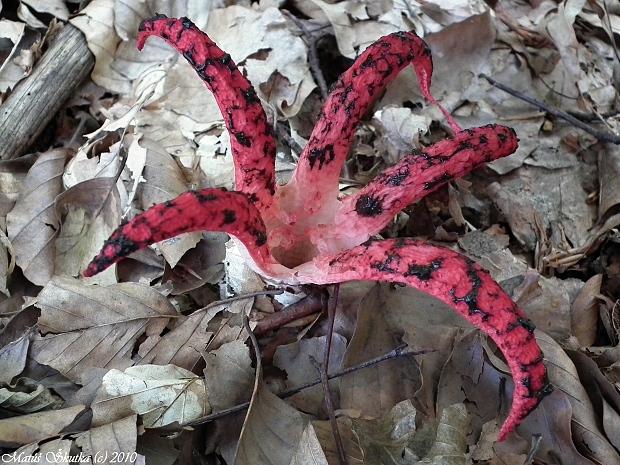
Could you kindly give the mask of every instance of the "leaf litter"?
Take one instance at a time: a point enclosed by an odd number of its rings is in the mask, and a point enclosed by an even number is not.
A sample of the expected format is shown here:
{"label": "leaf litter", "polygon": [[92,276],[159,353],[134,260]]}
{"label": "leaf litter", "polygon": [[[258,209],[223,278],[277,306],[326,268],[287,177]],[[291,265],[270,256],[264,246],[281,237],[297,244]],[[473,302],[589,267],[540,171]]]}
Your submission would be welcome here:
{"label": "leaf litter", "polygon": [[[100,287],[74,279],[120,220],[192,188],[233,186],[228,136],[210,93],[168,47],[152,40],[140,55],[135,48],[138,23],[156,12],[190,17],[230,53],[255,86],[271,119],[287,123],[300,141],[309,136],[303,129],[318,98],[308,59],[308,41],[277,2],[243,2],[213,10],[190,0],[176,3],[97,0],[71,20],[84,31],[97,61],[91,79],[108,93],[91,90],[92,99],[73,102],[73,110],[90,112],[89,121],[98,127],[121,119],[123,123],[85,139],[85,145],[47,151],[34,160],[0,161],[3,229],[11,245],[0,249],[17,260],[13,273],[0,253],[0,274],[7,282],[0,307],[3,341],[0,363],[11,373],[2,381],[3,407],[15,413],[0,420],[2,446],[29,454],[51,451],[137,451],[152,460],[152,431],[167,445],[170,461],[197,437],[210,437],[202,451],[231,463],[261,459],[261,463],[338,463],[321,396],[302,393],[285,402],[270,394],[318,376],[310,348],[290,350],[303,344],[321,347],[325,325],[321,319],[305,327],[292,325],[260,339],[261,345],[280,348],[267,359],[259,390],[252,395],[255,360],[240,318],[247,314],[254,323],[283,305],[262,295],[232,309],[233,303],[206,308],[231,290],[226,272],[220,281],[204,277],[209,254],[222,257],[226,250],[222,239],[206,249],[200,234],[144,252],[99,280]],[[464,213],[465,228],[448,214],[448,189],[422,201],[431,227],[426,237],[459,246],[494,275],[536,325],[555,390],[505,444],[492,444],[511,397],[511,379],[495,348],[450,309],[425,295],[389,285],[348,284],[341,293],[338,341],[331,367],[340,370],[388,352],[400,343],[436,351],[385,362],[330,383],[335,394],[349,463],[444,463],[524,463],[533,433],[543,437],[535,453],[540,463],[618,463],[617,352],[616,228],[620,223],[614,186],[616,149],[494,88],[477,76],[482,72],[530,96],[563,109],[592,114],[614,131],[617,119],[602,115],[614,109],[616,92],[613,77],[618,58],[608,36],[618,31],[619,13],[601,2],[539,2],[534,6],[499,1],[492,10],[481,2],[382,2],[298,0],[289,4],[319,39],[319,57],[339,53],[350,60],[375,39],[393,31],[414,29],[432,45],[436,68],[432,91],[465,128],[497,121],[515,128],[521,142],[516,154],[470,176],[471,186],[458,183],[458,209]],[[103,398],[111,377],[141,366],[190,370],[173,397],[191,399],[190,385],[204,381],[199,408],[222,410],[252,398],[254,407],[246,419],[223,418],[206,427],[142,430],[136,424],[150,424],[145,410],[130,405],[119,416],[95,425],[82,413]],[[415,147],[442,138],[439,113],[416,94],[415,76],[406,70],[374,105],[374,116],[362,124],[374,136],[355,147],[348,165],[350,175],[365,180]],[[18,26],[5,29],[12,46],[0,73],[3,86],[14,86],[17,67],[28,73],[25,61],[30,45]],[[258,291],[259,281],[246,269],[232,288],[241,295]],[[18,17],[32,28],[41,2],[27,2]],[[53,401],[32,395],[33,410],[18,409],[15,395],[45,392]],[[186,421],[186,410],[176,411],[172,402],[160,406],[173,424]],[[55,2],[45,13],[65,20],[65,4]],[[406,409],[407,427],[396,434],[397,408]],[[411,210],[400,218],[407,231],[415,230],[416,217]],[[33,310],[42,312],[34,332],[25,324]],[[291,161],[288,148],[279,147],[279,167]],[[127,401],[139,402],[139,392],[127,391]],[[143,284],[114,283],[129,276]],[[172,292],[194,281],[191,292]],[[230,254],[226,270],[239,265]],[[587,381],[596,372],[597,388]],[[47,159],[55,168],[40,170]]]}

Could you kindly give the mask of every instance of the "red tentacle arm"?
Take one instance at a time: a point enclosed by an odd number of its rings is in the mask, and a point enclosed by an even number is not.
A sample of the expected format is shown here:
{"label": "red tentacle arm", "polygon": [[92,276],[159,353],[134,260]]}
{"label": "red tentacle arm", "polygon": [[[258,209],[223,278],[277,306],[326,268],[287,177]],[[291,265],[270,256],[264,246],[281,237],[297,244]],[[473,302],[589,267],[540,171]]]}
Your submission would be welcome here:
{"label": "red tentacle arm", "polygon": [[325,284],[356,280],[386,281],[406,284],[430,294],[446,303],[483,331],[493,340],[504,355],[513,374],[515,386],[511,411],[500,432],[499,441],[503,440],[554,388],[549,384],[542,353],[534,337],[535,326],[521,311],[490,275],[472,260],[448,249],[432,246],[424,242],[411,239],[392,239],[364,244],[336,255],[319,257],[311,264],[300,267],[297,271],[299,279]]}
{"label": "red tentacle arm", "polygon": [[213,94],[219,107],[230,135],[232,155],[235,167],[236,190],[248,195],[261,211],[270,205],[275,189],[275,159],[276,149],[272,130],[260,101],[250,82],[241,74],[230,56],[219,48],[206,34],[201,31],[187,18],[177,19],[159,15],[141,23],[138,39],[138,49],[142,49],[148,37],[154,35],[163,39],[175,48],[191,65]]}
{"label": "red tentacle arm", "polygon": [[[452,137],[441,141],[422,150],[416,150],[392,167],[379,174],[374,180],[356,194],[343,199],[341,208],[336,215],[334,223],[317,229],[315,243],[319,244],[319,251],[333,253],[361,243],[379,232],[404,208],[450,181],[464,176],[485,163],[507,156],[514,152],[519,145],[514,129],[498,125],[489,125],[461,131]],[[321,237],[330,238],[322,244]]]}
{"label": "red tentacle arm", "polygon": [[351,68],[342,75],[332,87],[331,92],[322,110],[320,117],[300,158],[298,166],[291,181],[281,190],[280,196],[287,197],[286,203],[290,203],[286,210],[293,211],[304,205],[309,214],[319,211],[327,201],[337,196],[338,178],[353,139],[355,128],[373,100],[396,76],[400,71],[410,64],[414,66],[422,94],[441,110],[455,132],[461,131],[449,114],[430,94],[430,88],[433,65],[430,50],[425,42],[413,32],[399,32],[381,38],[370,46],[360,55]]}
{"label": "red tentacle arm", "polygon": [[106,242],[101,251],[93,260],[82,274],[87,277],[93,276],[131,254],[152,244],[175,237],[183,233],[202,230],[225,232],[237,238],[245,247],[250,257],[258,269],[268,270],[275,264],[268,249],[266,229],[258,211],[245,194],[218,189],[206,189],[198,191],[190,191],[170,201],[156,205],[116,230]]}

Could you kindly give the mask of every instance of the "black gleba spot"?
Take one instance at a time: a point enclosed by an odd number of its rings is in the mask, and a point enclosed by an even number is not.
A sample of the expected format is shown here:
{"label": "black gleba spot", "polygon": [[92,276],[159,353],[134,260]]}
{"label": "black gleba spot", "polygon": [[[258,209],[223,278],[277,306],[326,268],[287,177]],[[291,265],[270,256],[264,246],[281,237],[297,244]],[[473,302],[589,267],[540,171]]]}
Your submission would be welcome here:
{"label": "black gleba spot", "polygon": [[382,205],[382,199],[377,198],[370,195],[363,195],[357,200],[355,208],[356,211],[360,216],[371,217],[377,216],[381,214],[383,210]]}

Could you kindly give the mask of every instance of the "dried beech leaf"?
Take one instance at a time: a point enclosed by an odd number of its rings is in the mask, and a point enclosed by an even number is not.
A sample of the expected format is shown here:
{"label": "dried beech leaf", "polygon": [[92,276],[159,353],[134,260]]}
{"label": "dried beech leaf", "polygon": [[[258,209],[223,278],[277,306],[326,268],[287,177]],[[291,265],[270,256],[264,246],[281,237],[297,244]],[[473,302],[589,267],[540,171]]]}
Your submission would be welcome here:
{"label": "dried beech leaf", "polygon": [[428,464],[465,465],[467,456],[467,438],[469,422],[466,407],[462,404],[456,404],[444,409],[439,419],[437,430],[436,438],[430,451],[426,457],[417,463],[421,465]]}
{"label": "dried beech leaf", "polygon": [[577,339],[581,347],[587,347],[593,345],[596,339],[597,333],[597,325],[599,317],[599,300],[596,296],[601,293],[601,286],[603,278],[601,273],[590,278],[583,286],[571,306],[571,332]]}
{"label": "dried beech leaf", "polygon": [[[228,50],[236,64],[242,64],[247,76],[268,106],[275,108],[279,113],[289,117],[296,115],[300,110],[303,103],[316,86],[309,69],[306,47],[303,40],[286,27],[288,19],[282,12],[275,8],[268,8],[262,12],[236,5],[226,8],[213,10],[210,15],[206,31],[223,50]],[[255,58],[262,51],[264,56]]]}
{"label": "dried beech leaf", "polygon": [[121,214],[120,199],[115,184],[115,178],[94,178],[78,184],[65,191],[56,198],[56,213],[59,218],[64,217],[60,230],[56,239],[56,256],[57,274],[76,276],[85,269],[92,256],[96,254],[102,243],[114,230],[120,223]]}
{"label": "dried beech leaf", "polygon": [[92,405],[94,425],[103,425],[136,414],[140,414],[145,427],[150,428],[160,427],[174,423],[185,423],[209,414],[211,410],[208,400],[208,392],[204,380],[187,370],[171,365],[160,366],[154,365],[143,365],[128,368],[122,372],[115,369],[111,370],[104,376],[102,384]]}
{"label": "dried beech leaf", "polygon": [[28,338],[29,332],[27,335],[0,348],[0,383],[10,383],[13,378],[21,373],[25,367],[27,354],[30,343]]}
{"label": "dried beech leaf", "polygon": [[396,334],[404,334],[402,340],[415,348],[431,348],[436,351],[414,357],[420,363],[421,379],[422,385],[418,389],[415,397],[425,411],[430,412],[434,411],[437,392],[437,383],[444,364],[450,354],[455,336],[460,328],[471,328],[472,326],[459,315],[443,303],[425,293],[420,292],[408,287],[394,287],[388,284],[377,284],[374,291],[378,293],[383,317],[391,331]]}
{"label": "dried beech leaf", "polygon": [[290,462],[290,465],[328,465],[327,459],[322,449],[313,425],[310,422],[305,428],[302,434],[302,436],[295,450]]}
{"label": "dried beech leaf", "polygon": [[620,449],[620,415],[603,397],[602,401],[603,407],[603,428],[607,436],[616,449]]}
{"label": "dried beech leaf", "polygon": [[302,437],[304,426],[301,414],[272,393],[268,389],[261,380],[258,385],[249,410],[245,420],[234,461],[235,465],[254,465],[258,463],[268,465],[289,465],[294,452]]}
{"label": "dried beech leaf", "polygon": [[[420,383],[418,368],[408,358],[404,357],[383,362],[353,373],[339,380],[339,388],[341,399],[341,408],[359,410],[365,415],[380,417],[401,401],[413,397]],[[362,301],[356,329],[344,357],[342,367],[347,368],[387,353],[399,345],[393,328],[387,327],[385,314],[391,310],[385,306],[381,298],[378,284],[368,294]]]}
{"label": "dried beech leaf", "polygon": [[71,19],[71,23],[84,33],[90,50],[96,58],[95,66],[91,74],[92,79],[99,85],[113,92],[125,94],[131,92],[131,86],[123,70],[113,65],[114,56],[121,41],[115,30],[114,2],[107,0],[96,0],[89,3],[88,7],[83,9],[77,16]]}
{"label": "dried beech leaf", "polygon": [[[167,201],[187,191],[187,187],[181,169],[172,156],[162,149],[154,141],[145,138],[140,141],[140,146],[147,150],[146,164],[143,175],[145,179],[144,183],[140,184],[140,201],[145,210],[155,204]],[[158,244],[160,249],[169,264],[174,267],[185,253],[196,245],[203,235],[199,232],[193,232]]]}
{"label": "dried beech leaf", "polygon": [[618,192],[617,186],[620,179],[620,147],[612,143],[604,144],[604,149],[599,151],[598,161],[599,171],[599,218],[605,218],[607,214],[612,208],[620,203],[620,192]]}
{"label": "dried beech leaf", "polygon": [[14,59],[19,53],[21,39],[24,37],[25,23],[13,21],[3,17],[0,21],[0,39],[10,41],[13,45],[9,54],[4,58],[4,62],[0,68],[0,91],[4,92],[8,89],[14,88],[15,84],[26,76],[27,70],[17,64]]}
{"label": "dried beech leaf", "polygon": [[[337,417],[339,431],[343,441],[344,451],[349,465],[361,465],[365,464],[363,451],[360,446],[358,439],[351,427],[350,421],[345,417]],[[311,423],[314,428],[317,437],[320,443],[329,464],[339,463],[339,457],[334,438],[333,430],[329,421],[314,421]]]}
{"label": "dried beech leaf", "polygon": [[141,357],[139,364],[156,364],[160,365],[171,364],[189,370],[193,370],[202,358],[201,353],[207,343],[211,338],[212,332],[208,331],[208,324],[211,319],[206,312],[197,311],[186,317],[181,317],[174,328],[160,337],[155,334],[142,344],[138,352]]}
{"label": "dried beech leaf", "polygon": [[86,285],[83,281],[55,276],[39,294],[35,305],[41,309],[40,328],[50,334],[35,337],[31,347],[31,356],[40,363],[54,367],[65,376],[76,382],[88,377],[88,371],[94,368],[116,368],[123,369],[133,364],[131,357],[134,345],[141,335],[158,335],[168,322],[168,317],[177,315],[176,310],[159,292],[147,286],[131,283],[125,283],[103,287]]}
{"label": "dried beech leaf", "polygon": [[88,431],[76,435],[75,441],[75,445],[81,448],[83,455],[94,457],[111,457],[126,458],[125,462],[130,462],[131,453],[135,451],[138,437],[138,431],[136,427],[136,416],[132,415],[111,423],[97,427],[92,428]]}
{"label": "dried beech leaf", "polygon": [[0,419],[0,430],[2,434],[0,437],[0,446],[5,447],[17,447],[44,439],[58,434],[67,426],[72,423],[77,416],[84,412],[85,408],[82,404],[69,408],[37,413],[9,418]]}
{"label": "dried beech leaf", "polygon": [[[326,336],[321,336],[308,339],[302,339],[294,343],[278,347],[274,356],[274,365],[287,372],[287,386],[291,388],[319,379],[319,371],[314,369],[313,361],[323,360]],[[287,401],[297,409],[320,417],[320,413],[324,411],[324,395],[322,387],[318,385],[295,394]],[[329,363],[329,374],[335,373],[340,370],[346,347],[346,341],[344,337],[334,332],[332,339]]]}
{"label": "dried beech leaf", "polygon": [[32,282],[41,286],[45,285],[53,275],[55,270],[55,247],[54,240],[59,226],[54,207],[54,201],[56,197],[62,190],[62,175],[67,153],[66,149],[55,149],[48,152],[41,154],[30,170],[22,186],[20,196],[13,209],[7,216],[7,232],[16,253],[16,263],[22,269],[25,276]]}
{"label": "dried beech leaf", "polygon": [[254,383],[254,371],[248,348],[242,340],[236,340],[222,345],[216,350],[203,354],[207,365],[204,371],[205,381],[210,393],[210,403],[215,412],[249,401]]}
{"label": "dried beech leaf", "polygon": [[597,460],[601,463],[620,463],[620,455],[607,440],[599,427],[600,423],[594,411],[592,403],[580,380],[574,364],[568,356],[555,341],[542,332],[537,332],[536,336],[548,362],[549,378],[552,384],[566,394],[573,408],[572,427],[573,436],[581,438],[576,444],[578,449],[585,457]]}
{"label": "dried beech leaf", "polygon": [[409,399],[394,406],[387,416],[376,420],[352,419],[352,427],[359,439],[360,445],[364,453],[365,463],[382,464],[399,463],[404,455],[404,450],[416,431],[415,417],[417,412]]}

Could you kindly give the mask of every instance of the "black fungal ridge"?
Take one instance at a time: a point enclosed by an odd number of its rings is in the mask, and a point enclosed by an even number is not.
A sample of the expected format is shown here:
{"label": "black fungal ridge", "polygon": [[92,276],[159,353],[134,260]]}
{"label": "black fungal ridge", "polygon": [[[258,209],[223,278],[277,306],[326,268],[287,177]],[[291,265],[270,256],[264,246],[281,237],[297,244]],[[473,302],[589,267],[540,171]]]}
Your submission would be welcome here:
{"label": "black fungal ridge", "polygon": [[390,268],[390,265],[394,262],[398,265],[399,261],[402,257],[395,253],[393,253],[388,255],[384,261],[375,262],[370,265],[371,268],[376,269],[381,272],[392,273],[390,274],[398,273],[398,269]]}
{"label": "black fungal ridge", "polygon": [[518,327],[522,327],[528,331],[530,333],[534,333],[536,326],[532,321],[532,320],[524,318],[517,318],[517,320],[515,323],[511,323],[507,329],[506,332],[510,332],[517,328]]}
{"label": "black fungal ridge", "polygon": [[465,262],[468,268],[467,275],[472,286],[471,290],[463,297],[456,297],[454,288],[450,293],[454,303],[456,304],[463,302],[469,307],[469,315],[473,316],[476,314],[480,315],[483,322],[487,322],[491,314],[480,310],[477,303],[479,290],[482,286],[482,281],[478,273],[474,266],[475,262],[466,258]]}
{"label": "black fungal ridge", "polygon": [[407,277],[413,276],[422,281],[427,281],[432,279],[432,273],[440,269],[442,264],[442,258],[437,258],[439,259],[434,260],[428,265],[425,266],[421,265],[409,265],[407,272],[402,276]]}
{"label": "black fungal ridge", "polygon": [[321,170],[324,164],[328,164],[335,159],[334,147],[333,144],[329,144],[322,148],[315,148],[311,150],[307,159],[312,169],[317,161],[319,165],[317,169]]}

